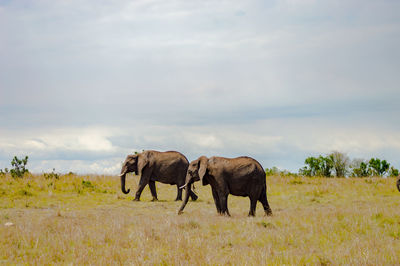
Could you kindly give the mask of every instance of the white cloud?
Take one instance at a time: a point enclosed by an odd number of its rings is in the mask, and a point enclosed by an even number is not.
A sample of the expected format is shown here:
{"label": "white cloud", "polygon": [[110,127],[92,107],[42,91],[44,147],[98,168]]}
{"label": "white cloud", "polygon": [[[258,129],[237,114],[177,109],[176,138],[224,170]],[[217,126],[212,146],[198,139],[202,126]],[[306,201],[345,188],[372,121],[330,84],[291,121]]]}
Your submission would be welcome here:
{"label": "white cloud", "polygon": [[112,129],[101,127],[89,127],[85,128],[73,128],[43,129],[45,130],[36,129],[29,132],[19,132],[7,131],[0,135],[0,146],[6,151],[16,150],[22,152],[49,151],[63,150],[72,151],[97,152],[112,152],[116,149],[108,138],[109,137],[113,136]]}

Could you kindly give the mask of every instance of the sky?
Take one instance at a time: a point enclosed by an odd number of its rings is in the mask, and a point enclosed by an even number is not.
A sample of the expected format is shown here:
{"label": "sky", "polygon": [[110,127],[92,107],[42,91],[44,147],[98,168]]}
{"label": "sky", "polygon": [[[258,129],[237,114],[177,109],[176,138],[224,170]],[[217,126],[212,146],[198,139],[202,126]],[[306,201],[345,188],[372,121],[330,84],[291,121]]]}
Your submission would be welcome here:
{"label": "sky", "polygon": [[297,172],[308,156],[325,155],[333,151],[345,152],[349,157],[367,159],[374,157],[385,159],[395,167],[400,169],[400,0],[287,0],[253,1],[174,0],[98,1],[60,0],[20,1],[0,0],[0,169],[9,167],[13,156],[29,156],[28,169],[35,173],[49,172],[54,168],[59,172],[118,174],[126,155],[146,149],[181,151],[191,161],[202,155],[232,157],[246,155],[257,159],[265,168],[276,167]]}

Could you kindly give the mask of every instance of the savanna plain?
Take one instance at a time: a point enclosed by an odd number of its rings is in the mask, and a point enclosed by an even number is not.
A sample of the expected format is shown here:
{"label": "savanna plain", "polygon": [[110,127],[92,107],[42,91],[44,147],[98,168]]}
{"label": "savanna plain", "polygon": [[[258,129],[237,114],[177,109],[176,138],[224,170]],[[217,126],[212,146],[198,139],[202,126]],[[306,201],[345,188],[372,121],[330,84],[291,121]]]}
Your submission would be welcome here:
{"label": "savanna plain", "polygon": [[265,216],[261,204],[257,204],[256,218],[247,217],[250,203],[248,198],[229,196],[228,206],[232,217],[218,215],[213,201],[210,187],[196,183],[196,192],[200,198],[195,202],[189,201],[182,215],[176,215],[181,202],[175,202],[176,187],[157,183],[158,202],[152,202],[148,187],[143,191],[140,202],[132,201],[139,177],[132,175],[127,175],[127,188],[132,189],[129,195],[122,194],[118,176],[70,175],[59,176],[33,175],[15,179],[9,176],[0,177],[0,264],[83,264],[184,265],[188,264],[201,265],[297,265],[301,264],[324,265],[350,264],[355,265],[400,265],[400,195],[395,186],[395,178],[319,178],[267,176],[267,195],[274,216]]}

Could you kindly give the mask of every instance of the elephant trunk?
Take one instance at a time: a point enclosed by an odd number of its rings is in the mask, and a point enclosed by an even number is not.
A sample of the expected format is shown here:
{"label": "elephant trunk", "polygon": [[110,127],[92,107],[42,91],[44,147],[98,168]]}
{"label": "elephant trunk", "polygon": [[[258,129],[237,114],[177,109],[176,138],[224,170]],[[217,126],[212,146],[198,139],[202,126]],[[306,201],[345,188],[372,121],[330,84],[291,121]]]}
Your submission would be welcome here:
{"label": "elephant trunk", "polygon": [[183,209],[184,209],[188,201],[189,197],[189,196],[191,193],[191,183],[186,183],[185,186],[185,196],[181,206],[178,212],[178,214],[182,214],[183,213]]}
{"label": "elephant trunk", "polygon": [[124,173],[120,175],[121,179],[121,189],[124,194],[128,194],[130,191],[130,190],[129,188],[126,192],[125,187],[126,173]]}

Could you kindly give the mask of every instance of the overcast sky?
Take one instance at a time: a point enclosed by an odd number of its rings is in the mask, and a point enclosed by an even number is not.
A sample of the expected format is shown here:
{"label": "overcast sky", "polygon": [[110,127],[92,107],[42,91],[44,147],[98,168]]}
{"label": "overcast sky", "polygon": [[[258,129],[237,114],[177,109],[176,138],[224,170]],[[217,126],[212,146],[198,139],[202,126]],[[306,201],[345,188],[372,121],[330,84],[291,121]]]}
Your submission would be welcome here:
{"label": "overcast sky", "polygon": [[346,153],[352,158],[381,157],[400,169],[400,0],[339,0],[212,1],[148,0],[126,1],[52,1],[8,1],[0,0],[0,168],[9,167],[13,156],[29,155],[28,169],[37,173],[49,171],[108,174],[118,174],[126,155],[143,149],[178,150],[192,160],[202,155],[234,157],[244,155],[251,156],[260,161],[265,168],[275,166],[297,172],[308,156],[324,155],[334,150]]}

